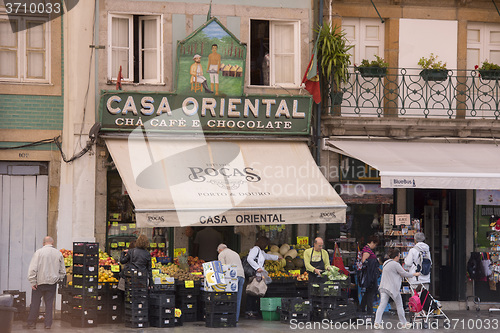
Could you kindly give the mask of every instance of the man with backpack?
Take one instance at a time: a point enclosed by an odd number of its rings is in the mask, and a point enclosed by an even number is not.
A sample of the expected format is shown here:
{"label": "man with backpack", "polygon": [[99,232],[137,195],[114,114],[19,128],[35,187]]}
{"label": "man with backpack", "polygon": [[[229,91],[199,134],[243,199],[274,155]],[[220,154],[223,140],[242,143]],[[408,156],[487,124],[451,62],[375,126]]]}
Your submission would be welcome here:
{"label": "man with backpack", "polygon": [[410,249],[408,254],[404,261],[405,267],[411,273],[418,272],[422,274],[419,276],[410,278],[409,282],[412,288],[418,288],[422,284],[428,291],[430,284],[430,275],[432,263],[429,246],[425,243],[425,235],[421,232],[417,232],[414,237],[415,244],[413,248]]}

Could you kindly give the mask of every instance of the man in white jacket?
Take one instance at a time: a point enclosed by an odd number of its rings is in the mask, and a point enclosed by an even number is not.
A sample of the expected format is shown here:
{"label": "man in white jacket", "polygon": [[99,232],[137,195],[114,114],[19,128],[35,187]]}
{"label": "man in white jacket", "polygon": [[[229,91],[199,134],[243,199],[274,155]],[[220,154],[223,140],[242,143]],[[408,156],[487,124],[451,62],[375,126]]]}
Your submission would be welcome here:
{"label": "man in white jacket", "polygon": [[[411,273],[415,273],[417,270],[417,265],[419,262],[419,257],[422,252],[423,258],[427,258],[432,261],[430,253],[430,249],[428,245],[424,243],[425,239],[425,233],[419,232],[415,234],[414,239],[415,243],[414,247],[410,249],[408,254],[404,261],[405,267]],[[428,291],[429,289],[431,274],[428,274],[410,278],[409,281],[412,288],[417,288],[422,284]]]}

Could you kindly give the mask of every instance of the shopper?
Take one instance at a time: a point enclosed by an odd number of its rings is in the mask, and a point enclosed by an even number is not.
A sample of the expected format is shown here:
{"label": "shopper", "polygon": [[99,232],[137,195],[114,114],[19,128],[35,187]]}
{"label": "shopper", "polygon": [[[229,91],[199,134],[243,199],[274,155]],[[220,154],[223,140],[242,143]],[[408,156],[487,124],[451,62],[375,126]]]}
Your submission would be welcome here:
{"label": "shopper", "polygon": [[413,276],[418,277],[421,273],[410,273],[404,270],[399,262],[400,258],[400,252],[398,248],[391,248],[389,251],[389,259],[384,262],[382,272],[381,281],[379,289],[380,295],[380,302],[376,314],[374,326],[375,329],[382,328],[382,316],[390,298],[393,300],[396,306],[401,327],[411,328],[411,323],[407,323],[403,307],[403,303],[400,291],[403,276],[404,277],[408,278]]}
{"label": "shopper", "polygon": [[149,245],[149,241],[146,235],[142,234],[137,238],[135,244],[135,248],[131,248],[120,259],[120,264],[127,264],[128,269],[133,269],[141,272],[147,274],[150,286],[154,285],[153,284],[152,274],[151,259],[150,252],[146,250]]}
{"label": "shopper", "polygon": [[245,280],[243,266],[240,257],[238,253],[230,249],[224,244],[219,244],[217,250],[219,254],[218,258],[221,263],[225,265],[236,265],[237,278],[238,282],[237,301],[236,316],[236,320],[238,323],[240,312],[241,299]]}
{"label": "shopper", "polygon": [[195,238],[193,242],[194,246],[194,254],[206,262],[217,260],[218,256],[217,250],[217,246],[223,242],[223,238],[221,233],[212,227],[209,226],[197,232]]}
{"label": "shopper", "polygon": [[130,250],[134,248],[135,248],[135,240],[131,240],[133,241],[130,241],[128,249],[123,250],[120,256],[120,263],[124,263],[121,270],[119,274],[120,278],[117,288],[122,291],[125,291],[125,271],[128,269],[129,265],[128,261],[129,262],[128,258],[127,261],[125,258]]}
{"label": "shopper", "polygon": [[377,281],[380,274],[378,258],[373,251],[379,243],[379,238],[373,235],[368,238],[368,242],[362,250],[362,259],[361,259],[363,266],[358,280],[361,287],[365,288],[365,291],[361,301],[361,311],[369,314],[373,314],[373,304],[377,289]]}
{"label": "shopper", "polygon": [[43,296],[45,304],[45,316],[44,323],[46,329],[50,329],[53,321],[53,305],[57,287],[57,282],[64,279],[66,273],[64,259],[60,251],[53,247],[54,240],[50,236],[46,236],[43,240],[43,247],[35,252],[31,260],[28,271],[28,279],[31,285],[32,291],[31,303],[26,328],[32,329],[36,329],[36,322],[38,318],[41,299]]}
{"label": "shopper", "polygon": [[426,259],[428,259],[431,265],[432,263],[429,246],[425,242],[425,234],[421,232],[417,232],[414,236],[415,245],[409,251],[404,261],[405,267],[411,273],[417,272],[417,271],[421,272],[421,275],[417,277],[413,277],[408,280],[412,288],[418,290],[422,284],[428,291],[429,289],[431,276],[430,271],[425,276],[422,272],[422,262]]}
{"label": "shopper", "polygon": [[[273,255],[265,253],[264,250],[269,246],[270,242],[269,238],[262,236],[256,241],[254,248],[250,249],[247,259],[250,266],[256,270],[256,276],[260,276],[264,269],[264,264],[265,260],[277,260],[280,258],[276,255]],[[246,318],[253,319],[257,318],[259,310],[259,297],[247,294],[246,311]],[[249,282],[254,278],[256,277],[250,277]]]}
{"label": "shopper", "polygon": [[304,263],[306,270],[309,274],[309,283],[321,283],[326,281],[326,278],[322,277],[322,273],[330,267],[329,258],[328,252],[323,249],[324,243],[323,239],[321,237],[317,237],[314,241],[313,247],[305,250],[304,253]]}

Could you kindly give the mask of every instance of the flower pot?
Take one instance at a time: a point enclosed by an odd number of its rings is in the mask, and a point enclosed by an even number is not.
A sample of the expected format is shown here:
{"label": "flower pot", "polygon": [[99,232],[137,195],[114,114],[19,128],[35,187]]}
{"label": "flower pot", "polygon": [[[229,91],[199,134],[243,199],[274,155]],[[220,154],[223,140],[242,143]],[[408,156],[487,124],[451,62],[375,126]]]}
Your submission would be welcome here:
{"label": "flower pot", "polygon": [[357,69],[363,78],[364,77],[385,77],[387,72],[387,68],[385,67],[369,66],[371,67],[357,67]]}
{"label": "flower pot", "polygon": [[423,69],[419,74],[425,82],[426,81],[444,81],[447,79],[448,75],[448,70],[444,69]]}
{"label": "flower pot", "polygon": [[478,70],[481,78],[484,80],[496,80],[500,79],[500,70]]}
{"label": "flower pot", "polygon": [[330,95],[332,106],[339,105],[341,105],[343,100],[343,92],[332,92],[334,91],[330,92]]}

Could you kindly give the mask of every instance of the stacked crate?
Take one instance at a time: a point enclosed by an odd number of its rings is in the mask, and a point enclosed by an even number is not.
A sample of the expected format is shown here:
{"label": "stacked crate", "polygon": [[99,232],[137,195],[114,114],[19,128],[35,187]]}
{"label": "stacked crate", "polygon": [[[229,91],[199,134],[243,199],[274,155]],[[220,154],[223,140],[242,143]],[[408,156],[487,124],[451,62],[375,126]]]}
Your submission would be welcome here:
{"label": "stacked crate", "polygon": [[98,243],[84,242],[73,242],[73,279],[72,283],[73,287],[70,304],[70,320],[72,326],[81,327],[92,327],[97,325],[97,298],[98,276],[98,255],[99,247]]}
{"label": "stacked crate", "polygon": [[14,314],[14,320],[18,320],[25,321],[27,318],[26,297],[26,292],[22,292],[18,290],[4,290],[3,293],[6,294],[11,294],[13,297],[13,307],[17,308]]}
{"label": "stacked crate", "polygon": [[301,297],[297,297],[293,298],[282,298],[281,301],[280,322],[285,323],[289,323],[291,319],[297,322],[309,322],[311,318],[311,309],[312,311],[311,303],[309,299],[305,299]]}
{"label": "stacked crate", "polygon": [[149,327],[149,315],[148,308],[149,310],[148,291],[148,278],[147,273],[129,269],[124,271],[125,279],[125,312],[124,321],[126,327],[137,328],[142,328]]}
{"label": "stacked crate", "polygon": [[312,307],[312,321],[321,321],[325,319],[335,322],[340,321],[344,321],[356,318],[356,306],[353,301],[348,299],[348,281],[330,281],[330,283],[321,283],[309,286],[309,295]]}
{"label": "stacked crate", "polygon": [[97,309],[98,319],[98,323],[107,324],[123,322],[124,303],[123,302],[123,293],[117,288],[119,283],[113,282],[101,282],[98,286],[98,293],[97,298],[98,302]]}
{"label": "stacked crate", "polygon": [[176,285],[176,307],[182,311],[182,318],[183,322],[192,322],[197,321],[198,305],[198,296],[200,295],[200,291],[201,283],[198,281],[193,281],[192,287],[188,285],[187,281],[179,281]]}
{"label": "stacked crate", "polygon": [[222,328],[227,327],[236,327],[237,292],[204,292],[203,299],[205,306],[205,319],[206,327]]}
{"label": "stacked crate", "polygon": [[175,285],[170,285],[173,287],[171,291],[158,292],[150,293],[149,304],[149,322],[152,327],[158,327],[162,328],[175,326]]}

